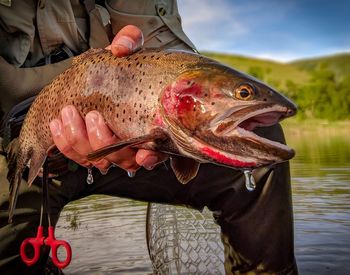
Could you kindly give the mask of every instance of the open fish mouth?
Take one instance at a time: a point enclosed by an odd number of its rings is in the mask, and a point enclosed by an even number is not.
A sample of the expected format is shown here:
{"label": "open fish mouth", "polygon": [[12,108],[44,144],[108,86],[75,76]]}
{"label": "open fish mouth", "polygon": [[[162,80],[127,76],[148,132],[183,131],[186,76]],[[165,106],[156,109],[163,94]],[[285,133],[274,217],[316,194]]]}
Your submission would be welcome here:
{"label": "open fish mouth", "polygon": [[258,135],[253,130],[260,127],[268,127],[276,124],[282,120],[295,114],[296,110],[285,106],[274,105],[256,109],[257,106],[253,107],[253,106],[248,107],[228,113],[228,116],[220,121],[216,121],[211,125],[211,129],[214,135],[227,138],[233,137],[243,139],[254,143],[263,145],[266,148],[271,148],[276,153],[286,160],[292,158],[295,154],[294,150],[282,143],[265,138]]}

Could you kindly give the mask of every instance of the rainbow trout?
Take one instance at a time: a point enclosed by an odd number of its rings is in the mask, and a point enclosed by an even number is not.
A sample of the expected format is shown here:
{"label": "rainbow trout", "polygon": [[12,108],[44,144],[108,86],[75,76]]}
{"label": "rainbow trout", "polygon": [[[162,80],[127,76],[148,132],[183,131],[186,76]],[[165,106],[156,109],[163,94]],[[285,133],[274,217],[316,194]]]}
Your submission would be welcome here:
{"label": "rainbow trout", "polygon": [[200,163],[209,162],[243,170],[266,166],[285,161],[294,156],[294,151],[285,145],[259,136],[252,131],[255,127],[270,126],[296,113],[296,106],[288,99],[254,78],[200,55],[189,52],[170,50],[145,50],[123,58],[114,57],[109,50],[91,49],[74,59],[71,67],[61,74],[40,92],[27,114],[18,139],[16,150],[9,151],[10,213],[10,220],[16,203],[17,195],[23,172],[29,166],[28,185],[32,184],[44,162],[49,151],[54,145],[49,128],[49,122],[59,116],[60,109],[67,105],[74,105],[83,117],[91,110],[97,110],[102,114],[111,130],[121,139],[120,143],[111,145],[89,154],[88,160],[97,160],[126,146],[154,150],[168,153],[172,156],[170,161],[172,169],[180,182],[185,184],[196,176]]}

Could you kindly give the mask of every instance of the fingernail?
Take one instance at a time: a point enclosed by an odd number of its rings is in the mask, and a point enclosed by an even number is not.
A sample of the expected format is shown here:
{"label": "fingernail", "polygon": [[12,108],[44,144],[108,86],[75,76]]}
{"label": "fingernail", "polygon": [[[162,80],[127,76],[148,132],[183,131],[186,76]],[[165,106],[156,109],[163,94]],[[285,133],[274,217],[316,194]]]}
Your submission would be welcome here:
{"label": "fingernail", "polygon": [[154,156],[148,156],[145,160],[144,158],[143,165],[142,165],[145,169],[149,170],[152,170],[154,168],[158,161],[158,157]]}
{"label": "fingernail", "polygon": [[99,117],[97,113],[93,111],[91,112],[89,112],[86,116],[86,121],[87,127],[91,129],[96,127],[99,122]]}
{"label": "fingernail", "polygon": [[52,135],[57,136],[61,135],[61,131],[60,124],[57,120],[54,120],[50,122],[50,129],[52,133]]}
{"label": "fingernail", "polygon": [[130,38],[126,36],[122,36],[118,38],[112,46],[117,46],[124,47],[131,51],[133,50],[134,41]]}
{"label": "fingernail", "polygon": [[63,124],[67,124],[71,122],[73,120],[74,114],[73,110],[71,106],[67,106],[62,109],[62,120]]}

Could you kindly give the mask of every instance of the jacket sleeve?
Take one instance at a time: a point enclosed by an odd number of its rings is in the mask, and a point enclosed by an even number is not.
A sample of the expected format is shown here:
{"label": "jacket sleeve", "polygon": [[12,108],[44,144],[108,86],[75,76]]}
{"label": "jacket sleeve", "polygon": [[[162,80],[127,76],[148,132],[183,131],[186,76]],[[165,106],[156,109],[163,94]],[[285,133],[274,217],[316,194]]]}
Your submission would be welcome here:
{"label": "jacket sleeve", "polygon": [[4,58],[0,56],[0,76],[1,74],[0,83],[0,100],[1,108],[4,113],[8,112],[13,106],[29,97],[36,95],[43,87],[49,83],[59,74],[69,67],[72,62],[72,58],[70,58],[60,62],[43,66],[30,68],[18,68],[8,63]]}

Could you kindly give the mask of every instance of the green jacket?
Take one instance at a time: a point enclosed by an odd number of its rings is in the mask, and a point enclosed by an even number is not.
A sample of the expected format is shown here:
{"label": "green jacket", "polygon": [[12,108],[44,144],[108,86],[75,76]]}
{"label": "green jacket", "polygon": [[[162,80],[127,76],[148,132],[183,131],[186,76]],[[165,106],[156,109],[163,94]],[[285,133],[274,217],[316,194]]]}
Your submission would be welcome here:
{"label": "green jacket", "polygon": [[21,0],[14,1],[8,0],[0,0],[0,92],[1,111],[6,113],[16,104],[31,96],[36,94],[58,74],[71,65],[71,58],[55,64],[43,66],[35,66],[39,61],[64,45],[70,49],[75,55],[85,51],[89,48],[96,48],[108,46],[111,36],[109,30],[115,35],[122,27],[132,23],[142,29],[145,37],[145,47],[182,47],[195,48],[191,42],[182,30],[180,17],[178,13],[176,1],[172,0],[164,1],[153,0],[133,1],[122,0],[122,1],[109,0],[101,5],[95,5],[94,0],[85,0],[83,5],[77,0],[44,1],[46,0],[31,1]]}

